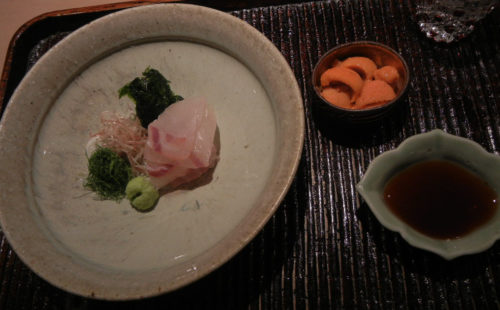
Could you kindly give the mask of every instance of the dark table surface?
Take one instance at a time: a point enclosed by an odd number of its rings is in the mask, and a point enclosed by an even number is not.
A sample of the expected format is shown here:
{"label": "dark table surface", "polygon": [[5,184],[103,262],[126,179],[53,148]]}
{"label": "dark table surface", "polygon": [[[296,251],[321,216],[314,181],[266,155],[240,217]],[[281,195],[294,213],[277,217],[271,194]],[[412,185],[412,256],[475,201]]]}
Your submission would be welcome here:
{"label": "dark table surface", "polygon": [[[262,1],[251,3],[214,1],[202,3],[225,11],[249,23],[269,38],[281,51],[294,71],[303,95],[306,120],[304,150],[298,171],[290,190],[276,213],[258,236],[231,260],[205,278],[174,292],[143,300],[124,302],[106,302],[76,296],[56,288],[34,274],[13,252],[4,236],[0,232],[0,309],[147,309],[151,308],[200,309],[315,309],[334,308],[385,309],[500,309],[500,242],[482,253],[447,261],[431,253],[411,247],[397,234],[383,228],[371,213],[354,189],[372,159],[383,152],[394,148],[407,137],[437,128],[476,141],[488,151],[498,155],[500,151],[500,27],[498,9],[476,25],[476,30],[463,40],[449,45],[439,44],[423,36],[413,18],[413,3],[406,1],[361,0],[324,2],[288,3]],[[372,40],[387,44],[403,55],[411,70],[411,82],[402,110],[376,128],[364,134],[339,128],[317,116],[313,107],[316,101],[310,80],[313,67],[321,55],[336,45],[356,40]],[[26,25],[19,33],[9,51],[9,59],[0,84],[0,102],[4,109],[12,92],[32,64],[48,49],[70,32],[90,21],[123,6],[107,6],[100,9],[74,11],[40,18]]]}

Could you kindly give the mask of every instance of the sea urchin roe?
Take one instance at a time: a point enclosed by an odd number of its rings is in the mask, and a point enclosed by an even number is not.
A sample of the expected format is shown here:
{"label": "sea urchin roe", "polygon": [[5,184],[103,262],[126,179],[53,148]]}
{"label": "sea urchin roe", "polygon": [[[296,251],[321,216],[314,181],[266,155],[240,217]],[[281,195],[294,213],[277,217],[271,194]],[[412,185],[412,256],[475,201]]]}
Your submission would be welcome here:
{"label": "sea urchin roe", "polygon": [[[396,97],[396,93],[395,88],[400,77],[396,68],[386,65],[378,68],[374,61],[367,57],[354,56],[341,61],[337,59],[333,61],[334,67],[327,69],[320,77],[321,91],[321,96],[331,104],[342,108],[351,109],[367,109],[383,105],[392,100]],[[345,103],[345,96],[350,96],[349,104]],[[344,96],[338,93],[344,93]]]}
{"label": "sea urchin roe", "polygon": [[384,81],[378,80],[369,80],[365,82],[361,92],[361,94],[356,103],[355,108],[362,109],[368,107],[374,107],[382,105],[395,98],[396,95],[392,87]]}
{"label": "sea urchin roe", "polygon": [[388,208],[397,216],[417,231],[434,238],[440,239],[459,238],[473,231],[490,220],[498,210],[498,197],[496,192],[482,179],[466,169],[452,162],[441,160],[433,160],[415,164],[404,170],[391,179],[386,185],[383,196]]}
{"label": "sea urchin roe", "polygon": [[374,76],[375,80],[380,80],[384,81],[389,84],[394,85],[399,79],[399,74],[396,68],[392,66],[384,66],[379,69],[378,69],[374,72]]}
{"label": "sea urchin roe", "polygon": [[377,69],[376,64],[370,59],[366,57],[350,57],[343,61],[340,66],[348,68],[357,72],[363,80],[372,80],[374,73]]}
{"label": "sea urchin roe", "polygon": [[339,106],[345,108],[350,108],[351,106],[350,97],[347,92],[345,92],[337,88],[328,87],[321,91],[321,96],[330,102],[335,102],[337,106]]}
{"label": "sea urchin roe", "polygon": [[352,90],[352,94],[351,101],[353,101],[359,94],[363,85],[363,81],[357,72],[348,68],[340,67],[329,68],[322,74],[320,78],[321,86],[325,88],[333,87],[337,84],[341,84],[346,85]]}

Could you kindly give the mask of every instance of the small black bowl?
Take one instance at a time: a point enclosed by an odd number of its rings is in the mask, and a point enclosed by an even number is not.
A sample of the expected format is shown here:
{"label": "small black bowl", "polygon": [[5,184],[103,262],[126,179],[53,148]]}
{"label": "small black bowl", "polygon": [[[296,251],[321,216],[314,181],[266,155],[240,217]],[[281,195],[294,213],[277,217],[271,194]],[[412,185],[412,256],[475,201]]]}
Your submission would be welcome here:
{"label": "small black bowl", "polygon": [[[405,60],[395,51],[391,48],[381,43],[369,41],[358,41],[340,45],[330,50],[320,58],[313,71],[312,82],[316,94],[320,98],[318,108],[322,114],[326,114],[330,117],[340,122],[354,125],[375,123],[383,118],[401,102],[407,88],[410,79],[408,66]],[[395,87],[396,97],[392,100],[381,106],[370,108],[357,110],[344,108],[331,104],[321,96],[321,87],[320,78],[322,73],[333,66],[336,61],[345,59],[354,56],[369,57],[379,67],[389,65],[396,68],[400,77]]]}

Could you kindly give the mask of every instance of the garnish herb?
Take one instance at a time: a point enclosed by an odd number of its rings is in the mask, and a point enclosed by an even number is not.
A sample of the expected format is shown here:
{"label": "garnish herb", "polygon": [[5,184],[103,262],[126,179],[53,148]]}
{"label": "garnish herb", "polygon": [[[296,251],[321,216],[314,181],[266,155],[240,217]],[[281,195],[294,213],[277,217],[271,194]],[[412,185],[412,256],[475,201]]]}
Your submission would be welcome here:
{"label": "garnish herb", "polygon": [[169,85],[170,81],[164,78],[162,74],[158,71],[149,67],[142,73],[143,77],[137,77],[129,83],[122,87],[119,91],[119,97],[126,95],[136,102],[136,113],[143,127],[146,128],[153,121],[171,104],[183,99],[182,97],[173,93]]}
{"label": "garnish herb", "polygon": [[131,167],[128,161],[120,156],[109,148],[100,147],[94,152],[93,152],[88,160],[88,169],[89,173],[84,185],[87,188],[97,193],[99,198],[105,200],[112,200],[119,201],[125,197],[125,190],[128,183],[133,176]]}

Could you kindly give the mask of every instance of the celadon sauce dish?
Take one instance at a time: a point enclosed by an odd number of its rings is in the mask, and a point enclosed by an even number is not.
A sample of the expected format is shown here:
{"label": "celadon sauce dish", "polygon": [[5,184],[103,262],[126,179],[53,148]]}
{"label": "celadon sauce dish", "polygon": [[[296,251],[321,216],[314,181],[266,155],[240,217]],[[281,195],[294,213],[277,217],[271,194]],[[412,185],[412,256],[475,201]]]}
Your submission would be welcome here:
{"label": "celadon sauce dish", "polygon": [[[500,213],[498,209],[498,199],[500,192],[500,157],[494,154],[489,153],[474,141],[446,133],[441,130],[437,129],[429,132],[412,136],[401,143],[396,149],[385,152],[374,159],[370,164],[362,179],[357,185],[357,190],[380,223],[387,228],[400,234],[412,246],[430,251],[450,260],[463,255],[477,253],[488,249],[500,236]],[[471,232],[458,238],[439,239],[430,237],[412,228],[391,211],[384,200],[383,193],[387,182],[394,176],[413,164],[431,160],[443,160],[455,163],[473,173],[486,182],[496,193],[496,211],[488,221]]]}

